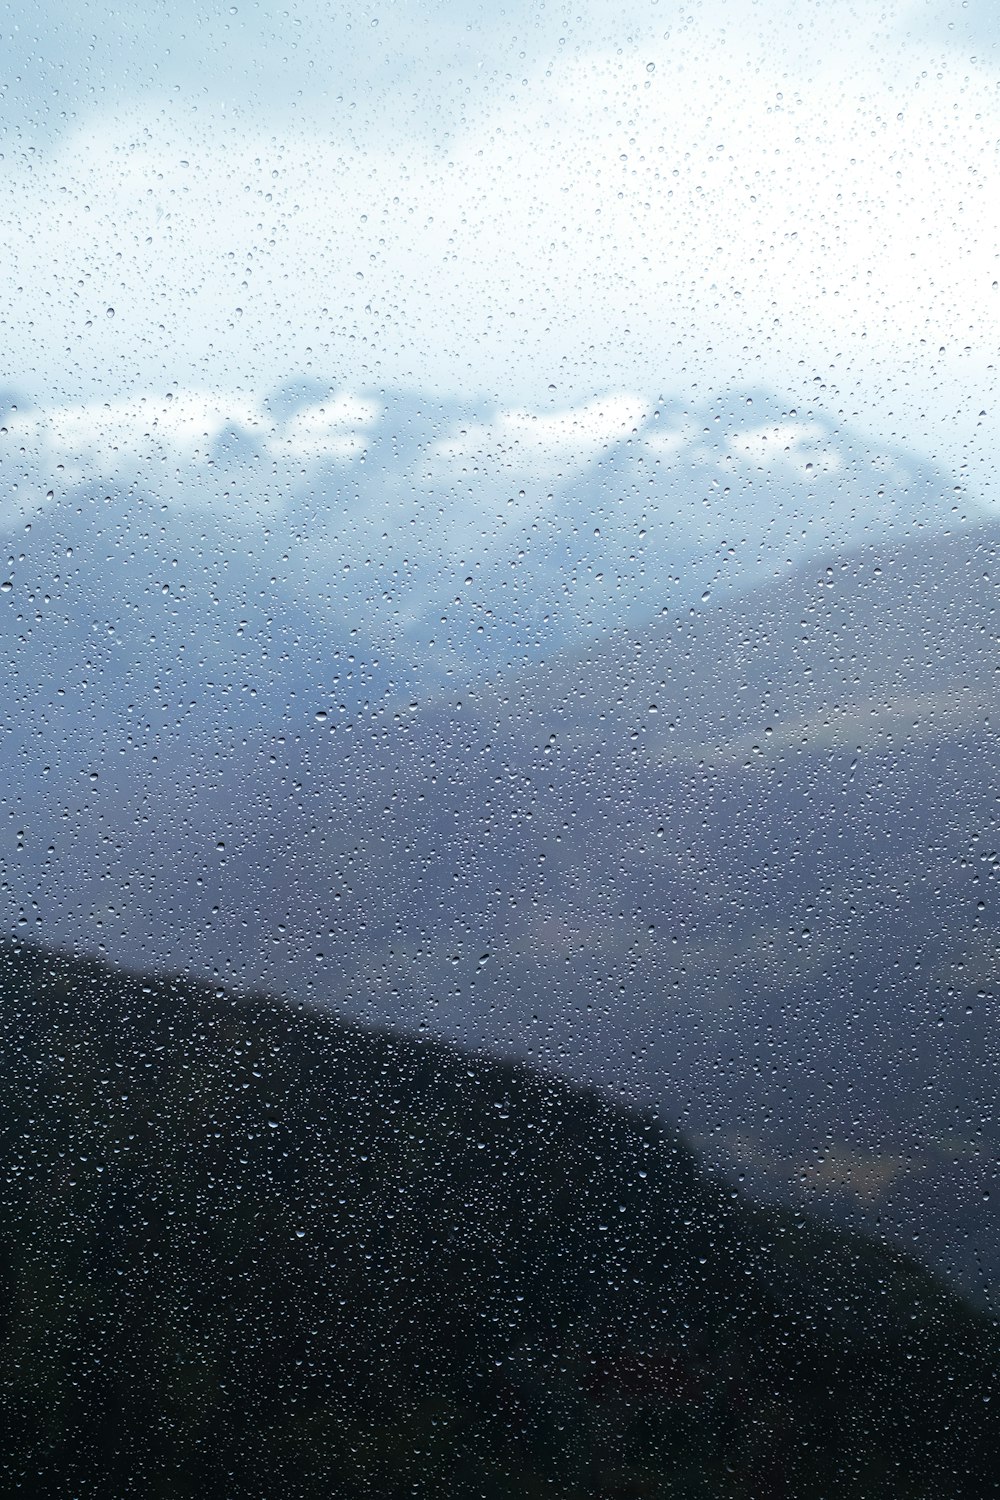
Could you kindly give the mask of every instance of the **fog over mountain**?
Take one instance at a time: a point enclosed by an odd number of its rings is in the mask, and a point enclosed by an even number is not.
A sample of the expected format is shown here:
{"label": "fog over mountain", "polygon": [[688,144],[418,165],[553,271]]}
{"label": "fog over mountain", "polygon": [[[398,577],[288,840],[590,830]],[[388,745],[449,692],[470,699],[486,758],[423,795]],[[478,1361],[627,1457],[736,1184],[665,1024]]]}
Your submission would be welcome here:
{"label": "fog over mountain", "polygon": [[[16,628],[5,636],[6,701],[20,722],[43,706],[89,742],[124,735],[127,715],[153,717],[154,733],[186,720],[222,733],[246,723],[293,723],[302,712],[377,698],[393,705],[488,673],[535,664],[556,648],[576,647],[609,629],[766,582],[818,555],[955,525],[971,513],[963,493],[931,464],[870,439],[819,409],[798,410],[757,391],[692,405],[614,394],[556,412],[472,410],[414,395],[325,393],[304,381],[276,391],[256,405],[188,392],[39,413],[6,396],[0,452],[6,603]],[[334,668],[338,651],[355,656],[353,674]]]}

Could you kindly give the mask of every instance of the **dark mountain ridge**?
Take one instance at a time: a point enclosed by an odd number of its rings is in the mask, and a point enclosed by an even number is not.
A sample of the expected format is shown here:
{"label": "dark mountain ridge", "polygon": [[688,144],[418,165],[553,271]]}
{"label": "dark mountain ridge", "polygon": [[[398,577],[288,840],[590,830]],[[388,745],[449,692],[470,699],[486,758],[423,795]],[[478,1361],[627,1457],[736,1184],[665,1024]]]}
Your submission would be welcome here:
{"label": "dark mountain ridge", "polygon": [[657,1120],[519,1065],[346,1024],[316,1012],[175,977],[144,977],[14,943],[0,949],[0,1004],[9,1045],[1,1060],[5,1168],[0,1241],[4,1493],[97,1495],[508,1496],[933,1497],[998,1494],[1000,1439],[994,1387],[1000,1353],[996,1329],[908,1259],[858,1237],[827,1232],[799,1215],[757,1208],[705,1176],[680,1138]]}

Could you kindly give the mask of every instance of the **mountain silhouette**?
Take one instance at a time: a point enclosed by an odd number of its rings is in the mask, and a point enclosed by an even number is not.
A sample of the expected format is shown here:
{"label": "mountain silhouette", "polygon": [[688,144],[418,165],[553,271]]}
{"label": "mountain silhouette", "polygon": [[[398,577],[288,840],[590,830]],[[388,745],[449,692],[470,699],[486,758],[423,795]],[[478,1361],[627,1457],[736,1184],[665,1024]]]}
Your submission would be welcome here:
{"label": "mountain silhouette", "polygon": [[4,1489],[12,1493],[211,1495],[460,1495],[985,1496],[996,1492],[1000,1453],[994,1386],[999,1348],[995,1329],[909,1260],[858,1237],[824,1231],[802,1215],[758,1208],[706,1176],[682,1140],[657,1120],[535,1071],[427,1040],[409,1040],[178,976],[144,976],[14,943],[0,950],[0,1004],[11,1045],[3,1054],[2,1121],[6,1145],[0,1249]]}

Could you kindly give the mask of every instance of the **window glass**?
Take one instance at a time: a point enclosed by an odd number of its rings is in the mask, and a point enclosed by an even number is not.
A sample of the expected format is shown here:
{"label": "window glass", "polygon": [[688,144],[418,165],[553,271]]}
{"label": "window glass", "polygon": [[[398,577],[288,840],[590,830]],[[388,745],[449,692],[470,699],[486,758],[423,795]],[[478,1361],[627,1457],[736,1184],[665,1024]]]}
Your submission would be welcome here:
{"label": "window glass", "polygon": [[987,4],[525,3],[58,6],[38,0],[0,15],[0,317],[6,361],[0,384],[0,990],[5,1036],[0,1408],[12,1438],[0,1465],[10,1493],[85,1495],[985,1496],[1000,1473],[997,1185],[1000,561],[996,515],[1000,30]]}

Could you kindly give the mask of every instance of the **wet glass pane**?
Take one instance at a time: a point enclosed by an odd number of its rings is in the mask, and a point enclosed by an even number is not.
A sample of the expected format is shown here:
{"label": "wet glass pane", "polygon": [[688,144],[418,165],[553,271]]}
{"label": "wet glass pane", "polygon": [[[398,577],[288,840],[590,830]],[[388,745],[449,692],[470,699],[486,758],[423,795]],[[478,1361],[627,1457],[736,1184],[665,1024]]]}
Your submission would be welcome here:
{"label": "wet glass pane", "polygon": [[8,6],[0,16],[0,544],[0,1069],[0,1487],[4,1494],[85,1496],[983,1498],[1000,1475],[997,1063],[1000,1056],[1000,527],[997,522],[1000,26],[985,3],[817,7],[774,3],[333,6],[128,2],[122,7]]}

